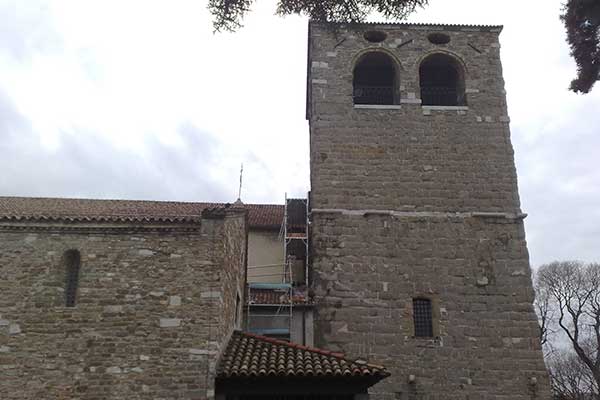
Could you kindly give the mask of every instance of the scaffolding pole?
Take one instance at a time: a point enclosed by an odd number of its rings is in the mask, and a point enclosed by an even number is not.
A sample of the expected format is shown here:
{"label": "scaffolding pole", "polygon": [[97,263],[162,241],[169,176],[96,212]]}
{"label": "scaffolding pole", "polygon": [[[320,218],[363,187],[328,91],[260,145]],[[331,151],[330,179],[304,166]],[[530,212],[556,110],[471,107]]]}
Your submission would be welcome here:
{"label": "scaffolding pole", "polygon": [[[260,329],[255,329],[258,333],[276,335],[287,335],[291,341],[293,324],[295,291],[294,285],[303,282],[307,292],[301,295],[306,296],[308,292],[309,280],[309,225],[308,220],[309,206],[308,199],[289,199],[285,193],[284,214],[280,233],[283,237],[283,264],[271,264],[248,267],[254,270],[256,278],[277,276],[281,273],[281,283],[248,283],[247,316],[247,326],[250,331],[255,327],[253,323],[267,319],[273,321],[272,325],[259,323]],[[295,261],[303,258],[304,279],[294,276]],[[289,324],[288,329],[283,329],[282,324],[275,321],[288,317]],[[267,298],[261,298],[267,305],[256,301],[261,299],[258,295],[260,290],[264,296],[267,292]],[[281,272],[265,270],[264,269],[282,266]],[[252,310],[253,305],[256,309]],[[280,292],[281,296],[277,297]]]}
{"label": "scaffolding pole", "polygon": [[[283,226],[284,234],[284,259],[288,264],[291,255],[289,247],[296,241],[301,241],[304,248],[304,253],[303,257],[304,261],[304,283],[307,289],[309,285],[309,222],[308,218],[309,214],[309,206],[308,195],[306,199],[288,199],[287,192],[285,196],[284,217],[284,222]],[[304,221],[302,221],[304,228],[304,232],[290,232],[290,219],[289,208],[291,202],[302,202],[304,209]]]}

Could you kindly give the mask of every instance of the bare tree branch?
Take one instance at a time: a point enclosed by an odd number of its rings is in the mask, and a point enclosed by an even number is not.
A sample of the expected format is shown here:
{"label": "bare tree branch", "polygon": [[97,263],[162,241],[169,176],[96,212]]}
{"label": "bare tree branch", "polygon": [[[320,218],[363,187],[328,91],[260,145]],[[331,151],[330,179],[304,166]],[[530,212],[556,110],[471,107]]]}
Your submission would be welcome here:
{"label": "bare tree branch", "polygon": [[[536,303],[541,323],[541,334],[547,335],[541,339],[547,348],[550,341],[550,335],[556,335],[561,331],[570,343],[570,352],[563,351],[546,353],[554,391],[559,399],[579,399],[585,397],[576,397],[583,393],[598,395],[600,380],[600,264],[586,264],[576,261],[565,262],[554,262],[540,267],[535,277]],[[549,327],[555,324],[560,328],[558,332],[554,332]]]}

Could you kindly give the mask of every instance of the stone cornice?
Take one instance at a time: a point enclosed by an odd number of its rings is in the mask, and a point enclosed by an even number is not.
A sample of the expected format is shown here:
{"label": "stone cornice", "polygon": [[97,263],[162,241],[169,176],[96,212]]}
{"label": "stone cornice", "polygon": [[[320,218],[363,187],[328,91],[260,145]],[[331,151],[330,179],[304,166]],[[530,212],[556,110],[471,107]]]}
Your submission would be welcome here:
{"label": "stone cornice", "polygon": [[0,221],[0,231],[18,232],[49,232],[72,233],[116,233],[159,232],[196,233],[200,231],[201,225],[199,222],[195,223],[147,224],[107,223],[76,223],[54,222],[30,222]]}
{"label": "stone cornice", "polygon": [[481,211],[459,212],[427,211],[413,211],[391,210],[357,209],[357,210],[329,208],[316,208],[311,210],[311,214],[337,214],[357,216],[367,216],[372,215],[389,216],[402,217],[425,218],[460,218],[464,219],[469,218],[495,219],[522,220],[528,215],[521,212],[497,212]]}

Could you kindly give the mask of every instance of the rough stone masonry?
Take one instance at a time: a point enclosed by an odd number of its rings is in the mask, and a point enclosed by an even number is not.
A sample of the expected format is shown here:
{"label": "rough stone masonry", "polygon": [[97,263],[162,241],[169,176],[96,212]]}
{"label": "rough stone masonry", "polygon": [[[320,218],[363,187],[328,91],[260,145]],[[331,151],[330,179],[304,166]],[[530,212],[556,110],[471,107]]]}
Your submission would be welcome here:
{"label": "rough stone masonry", "polygon": [[[499,27],[431,25],[313,25],[309,27],[308,117],[310,122],[312,263],[317,307],[315,344],[385,365],[393,374],[372,389],[373,398],[389,400],[502,400],[549,399],[549,385],[539,342],[526,244],[520,207],[499,54]],[[247,232],[244,211],[233,207],[170,217],[148,209],[141,215],[139,206],[127,205],[131,215],[100,215],[82,205],[80,217],[50,215],[52,211],[26,216],[0,215],[0,399],[213,399],[215,366],[233,329],[239,325],[246,262]],[[422,105],[418,67],[433,53],[452,58],[460,72],[467,104],[443,107]],[[393,104],[353,104],[353,67],[371,51],[392,59],[395,71]],[[415,300],[426,300],[430,306],[431,335],[417,335]],[[79,267],[76,279],[71,278],[74,264]],[[46,199],[49,209],[58,199]],[[75,296],[68,295],[77,281]],[[444,40],[431,40],[433,32]]]}
{"label": "rough stone masonry", "polygon": [[[308,118],[310,126],[312,231],[312,253],[317,307],[315,343],[322,346],[381,363],[390,369],[392,376],[374,387],[371,394],[378,399],[550,399],[549,384],[540,346],[538,325],[532,305],[533,291],[518,192],[499,51],[499,27],[400,24],[330,25],[311,23],[309,30]],[[393,85],[399,99],[392,105],[361,106],[353,103],[353,70],[358,61],[369,52],[382,52],[393,61],[397,75]],[[459,106],[426,106],[421,104],[419,66],[431,54],[444,54],[455,60],[461,72],[467,102]],[[416,338],[413,316],[413,298],[431,301],[433,336]],[[443,33],[449,42],[436,44],[429,40],[431,33]],[[377,31],[378,43],[368,42],[365,32]]]}
{"label": "rough stone masonry", "polygon": [[[242,296],[245,279],[246,240],[245,210],[212,210],[191,220],[181,221],[117,218],[113,220],[89,218],[74,219],[16,219],[0,221],[0,398],[4,400],[19,399],[203,399],[214,397],[215,363],[227,342],[241,310],[236,310],[236,296]],[[79,252],[81,258],[75,307],[65,307],[65,252],[69,250]]]}

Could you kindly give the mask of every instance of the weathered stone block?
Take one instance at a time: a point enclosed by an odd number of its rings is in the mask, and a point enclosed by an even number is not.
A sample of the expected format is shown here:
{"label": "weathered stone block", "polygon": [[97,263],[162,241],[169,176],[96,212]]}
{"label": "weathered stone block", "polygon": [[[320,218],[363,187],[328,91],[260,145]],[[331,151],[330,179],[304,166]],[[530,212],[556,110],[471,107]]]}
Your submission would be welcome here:
{"label": "weathered stone block", "polygon": [[181,304],[181,297],[179,296],[170,296],[169,299],[169,305],[172,306],[180,306]]}
{"label": "weathered stone block", "polygon": [[173,327],[177,327],[181,326],[181,319],[173,318],[161,318],[160,321],[160,327],[163,328]]}
{"label": "weathered stone block", "polygon": [[8,327],[8,331],[9,335],[14,335],[22,333],[20,325],[15,323],[11,323]]}
{"label": "weathered stone block", "polygon": [[104,312],[106,313],[113,314],[122,313],[123,311],[123,306],[119,305],[112,305],[108,306],[105,306],[104,308]]}

